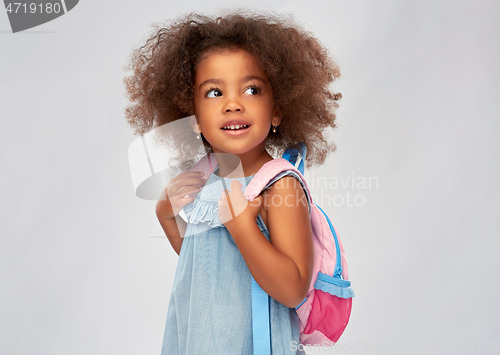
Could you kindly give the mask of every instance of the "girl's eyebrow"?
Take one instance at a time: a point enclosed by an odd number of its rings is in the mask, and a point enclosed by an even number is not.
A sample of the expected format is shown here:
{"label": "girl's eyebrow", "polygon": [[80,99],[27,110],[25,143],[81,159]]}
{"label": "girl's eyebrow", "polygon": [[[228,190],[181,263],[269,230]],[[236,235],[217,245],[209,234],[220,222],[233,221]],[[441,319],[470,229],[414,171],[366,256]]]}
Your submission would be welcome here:
{"label": "girl's eyebrow", "polygon": [[249,75],[251,76],[246,76],[240,81],[245,82],[256,79],[262,81],[264,83],[266,83],[266,80],[265,79],[255,75]]}
{"label": "girl's eyebrow", "polygon": [[[261,77],[254,75],[250,75],[242,78],[241,81],[242,83],[245,82],[252,80],[259,80],[263,82],[264,83],[266,83],[266,80],[265,80]],[[213,79],[209,79],[203,82],[199,85],[199,89],[201,89],[202,86],[209,83],[219,84],[223,81],[222,80],[214,78]]]}
{"label": "girl's eyebrow", "polygon": [[200,90],[202,86],[206,84],[211,83],[219,84],[222,82],[218,79],[209,79],[203,82],[199,85],[199,88]]}

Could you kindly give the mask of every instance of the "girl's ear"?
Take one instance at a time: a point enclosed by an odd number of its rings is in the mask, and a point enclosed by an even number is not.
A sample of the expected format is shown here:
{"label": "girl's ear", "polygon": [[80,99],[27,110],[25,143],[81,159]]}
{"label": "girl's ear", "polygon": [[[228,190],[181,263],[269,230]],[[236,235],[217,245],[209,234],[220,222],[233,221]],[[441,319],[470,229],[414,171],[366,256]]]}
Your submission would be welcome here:
{"label": "girl's ear", "polygon": [[279,109],[280,108],[275,108],[274,113],[272,120],[272,125],[277,126],[281,123],[281,113]]}
{"label": "girl's ear", "polygon": [[192,130],[196,133],[202,133],[201,131],[195,115],[193,115],[186,118],[189,120],[189,124]]}

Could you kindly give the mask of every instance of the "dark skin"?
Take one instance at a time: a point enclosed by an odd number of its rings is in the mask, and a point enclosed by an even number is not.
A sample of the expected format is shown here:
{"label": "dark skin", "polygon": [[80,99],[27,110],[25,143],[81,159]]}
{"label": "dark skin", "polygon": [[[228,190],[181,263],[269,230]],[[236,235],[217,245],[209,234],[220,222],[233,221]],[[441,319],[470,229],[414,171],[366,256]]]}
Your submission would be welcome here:
{"label": "dark skin", "polygon": [[[224,190],[219,201],[219,218],[230,233],[241,253],[253,277],[266,293],[284,305],[293,308],[303,301],[310,285],[314,258],[310,217],[305,194],[299,182],[294,177],[283,177],[250,203],[245,197],[238,181],[233,180],[228,190]],[[273,107],[272,91],[265,75],[252,56],[243,50],[210,51],[200,62],[195,77],[195,106],[198,128],[212,147],[219,165],[219,176],[233,177],[235,164],[234,155],[239,158],[245,177],[254,174],[267,162],[273,159],[264,148],[271,125],[278,126],[281,118]],[[174,250],[179,254],[186,225],[177,215],[181,208],[194,200],[196,194],[206,182],[197,172],[187,172],[179,175],[167,184],[164,193],[167,198],[158,201],[156,211],[159,220]],[[250,124],[250,129],[241,136],[229,136],[220,129],[227,120],[240,117]],[[259,213],[270,232],[270,241],[260,232],[256,220]]]}

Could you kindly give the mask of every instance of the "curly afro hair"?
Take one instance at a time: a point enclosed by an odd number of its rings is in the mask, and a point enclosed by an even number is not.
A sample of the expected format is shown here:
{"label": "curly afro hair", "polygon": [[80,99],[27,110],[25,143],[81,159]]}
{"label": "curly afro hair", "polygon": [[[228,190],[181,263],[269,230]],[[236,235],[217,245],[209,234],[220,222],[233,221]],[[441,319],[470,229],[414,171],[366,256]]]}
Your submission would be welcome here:
{"label": "curly afro hair", "polygon": [[[128,99],[133,103],[125,109],[127,122],[135,129],[134,133],[140,135],[168,123],[194,114],[193,98],[194,78],[197,66],[206,52],[222,49],[243,49],[255,57],[267,76],[273,92],[274,104],[281,114],[281,122],[276,133],[269,134],[265,149],[274,157],[281,156],[285,149],[304,141],[307,148],[306,168],[323,164],[327,155],[336,149],[335,144],[327,142],[323,134],[326,127],[336,128],[335,110],[342,95],[329,91],[329,85],[341,75],[338,67],[318,40],[303,30],[289,19],[285,20],[281,17],[245,12],[239,10],[223,16],[213,17],[191,13],[186,16],[163,25],[154,25],[153,33],[140,48],[134,50],[126,67],[132,74],[124,79]],[[206,154],[211,152],[211,147],[203,137]]]}

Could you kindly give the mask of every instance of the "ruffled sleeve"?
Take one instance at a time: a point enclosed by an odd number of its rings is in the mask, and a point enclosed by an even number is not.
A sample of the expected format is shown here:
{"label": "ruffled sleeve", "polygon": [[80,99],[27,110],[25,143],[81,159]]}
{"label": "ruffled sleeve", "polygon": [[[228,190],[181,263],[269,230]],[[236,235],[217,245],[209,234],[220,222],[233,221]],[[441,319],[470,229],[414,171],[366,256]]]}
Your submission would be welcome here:
{"label": "ruffled sleeve", "polygon": [[218,202],[213,201],[204,200],[197,198],[192,203],[185,206],[184,208],[184,212],[187,218],[188,223],[195,224],[204,223],[208,222],[208,227],[220,227],[224,226],[221,222],[218,216]]}
{"label": "ruffled sleeve", "polygon": [[[196,196],[193,202],[185,206],[183,210],[186,216],[188,223],[199,226],[194,229],[199,232],[207,227],[209,228],[224,227],[218,216],[218,202],[223,191],[224,187],[221,178],[217,177],[212,173],[200,192]],[[229,188],[231,180],[237,180],[246,187],[254,175],[242,178],[225,179],[225,185]]]}

